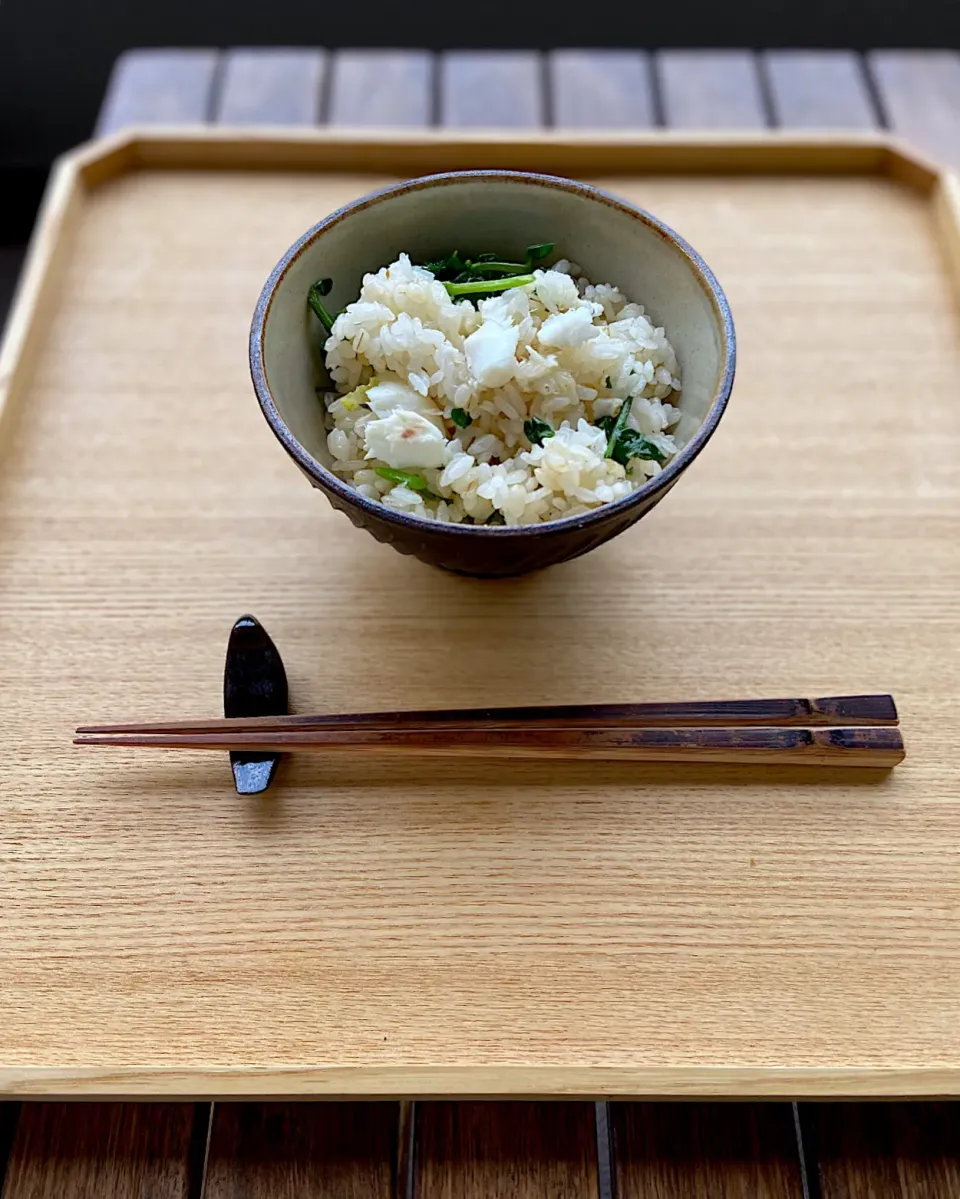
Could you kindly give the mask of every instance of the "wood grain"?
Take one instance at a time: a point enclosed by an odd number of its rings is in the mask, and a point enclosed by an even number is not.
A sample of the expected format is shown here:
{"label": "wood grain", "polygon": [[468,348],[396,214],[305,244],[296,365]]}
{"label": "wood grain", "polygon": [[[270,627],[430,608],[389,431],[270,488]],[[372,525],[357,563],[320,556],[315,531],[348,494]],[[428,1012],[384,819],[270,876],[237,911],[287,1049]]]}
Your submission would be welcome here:
{"label": "wood grain", "polygon": [[396,1104],[379,1103],[215,1104],[203,1199],[391,1199],[398,1112]]}
{"label": "wood grain", "polygon": [[[21,388],[0,474],[0,677],[8,694],[0,924],[0,1084],[7,1093],[165,1094],[948,1094],[960,1091],[960,1054],[953,1028],[958,974],[960,667],[948,648],[960,633],[958,318],[927,195],[880,176],[630,175],[668,154],[639,140],[598,182],[658,212],[706,255],[734,304],[741,350],[737,387],[721,429],[681,484],[635,531],[561,570],[493,585],[428,571],[358,532],[314,495],[274,443],[250,393],[245,350],[250,313],[272,263],[322,213],[384,181],[384,175],[311,172],[329,143],[307,134],[257,142],[257,169],[176,170],[170,136],[135,143],[167,160],[99,185],[83,201],[37,332],[42,353]],[[708,696],[895,689],[911,759],[874,784],[844,776],[652,767],[514,765],[292,761],[264,801],[234,797],[224,761],[81,754],[68,741],[84,712],[212,711],[219,697],[224,637],[245,610],[263,619],[288,663],[293,705],[302,712]],[[216,132],[181,151],[209,164],[232,143]],[[390,148],[401,152],[464,160],[427,135]],[[547,169],[562,170],[567,153],[547,138],[528,153]],[[923,421],[909,423],[895,379],[923,397]],[[837,139],[799,145],[835,171]],[[861,171],[886,151],[860,140],[848,152]],[[728,160],[741,171],[765,151],[738,141]],[[578,165],[622,153],[591,137]],[[388,158],[383,142],[329,152]],[[651,647],[669,647],[669,670],[650,671]],[[611,639],[610,623],[632,629],[643,611],[643,635]],[[705,157],[692,138],[674,161]]]}
{"label": "wood grain", "polygon": [[952,50],[886,50],[870,52],[868,62],[875,79],[887,123],[899,135],[933,157],[957,169],[960,165],[960,53]]}
{"label": "wood grain", "polygon": [[557,127],[606,129],[613,128],[645,128],[656,124],[649,54],[639,50],[554,50],[549,55],[549,81],[553,122]]}
{"label": "wood grain", "polygon": [[427,1103],[418,1105],[419,1129],[416,1199],[483,1199],[495,1195],[500,1199],[597,1199],[597,1162],[593,1103],[466,1103]]}
{"label": "wood grain", "polygon": [[3,1199],[92,1199],[107,1196],[113,1199],[189,1199],[191,1179],[190,1152],[195,1112],[193,1104],[70,1104],[51,1103],[23,1105],[3,1188]]}
{"label": "wood grain", "polygon": [[440,123],[449,127],[512,128],[536,127],[545,123],[544,96],[541,59],[537,54],[523,51],[451,51],[440,56]]}
{"label": "wood grain", "polygon": [[763,53],[760,62],[766,76],[775,124],[789,128],[875,128],[879,122],[868,88],[864,66],[860,55],[851,51],[770,50]]}
{"label": "wood grain", "polygon": [[953,1103],[897,1103],[893,1104],[850,1104],[820,1105],[816,1117],[822,1199],[951,1199],[960,1193],[960,1105]]}
{"label": "wood grain", "polygon": [[154,124],[198,124],[210,119],[219,54],[213,50],[186,49],[158,49],[154,50],[130,50],[120,56],[114,66],[95,130],[101,136],[131,125]]}
{"label": "wood grain", "polygon": [[617,1192],[619,1199],[804,1199],[790,1107],[786,1104],[614,1104],[611,1109],[616,1150]]}
{"label": "wood grain", "polygon": [[226,52],[222,62],[222,77],[219,95],[214,107],[214,119],[223,124],[250,125],[312,125],[318,122],[326,56],[322,50],[301,48],[237,48]]}
{"label": "wood grain", "polygon": [[671,50],[658,52],[654,59],[659,83],[664,122],[670,129],[735,129],[760,128],[768,124],[755,58],[751,52],[728,50]]}
{"label": "wood grain", "polygon": [[419,127],[431,125],[433,117],[434,57],[426,52],[407,50],[338,51],[333,59],[330,100],[327,118],[333,124],[346,126]]}

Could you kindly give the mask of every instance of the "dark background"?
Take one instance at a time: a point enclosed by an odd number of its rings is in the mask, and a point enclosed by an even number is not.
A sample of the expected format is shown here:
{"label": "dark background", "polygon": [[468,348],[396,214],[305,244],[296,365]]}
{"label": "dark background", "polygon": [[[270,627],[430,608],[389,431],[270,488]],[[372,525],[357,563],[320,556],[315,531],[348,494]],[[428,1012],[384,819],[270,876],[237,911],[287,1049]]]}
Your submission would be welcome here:
{"label": "dark background", "polygon": [[544,7],[518,5],[515,0],[406,0],[378,0],[320,3],[316,0],[0,0],[0,183],[5,197],[2,242],[20,242],[27,236],[50,162],[55,156],[90,136],[112,64],[120,52],[129,47],[182,46],[280,45],[454,48],[546,48],[563,46],[809,48],[960,47],[960,0],[793,0],[792,4],[745,0],[668,0],[655,6],[639,2],[607,10],[598,22],[596,5],[557,0]]}
{"label": "dark background", "polygon": [[123,49],[135,46],[306,45],[450,48],[545,48],[559,46],[652,46],[858,48],[881,47],[950,47],[960,45],[960,3],[956,0],[794,0],[790,4],[747,0],[678,0],[610,6],[598,22],[596,5],[560,0],[546,6],[517,4],[515,0],[406,0],[375,0],[322,3],[317,0],[0,0],[0,155],[4,164],[40,165],[90,135],[112,62]]}

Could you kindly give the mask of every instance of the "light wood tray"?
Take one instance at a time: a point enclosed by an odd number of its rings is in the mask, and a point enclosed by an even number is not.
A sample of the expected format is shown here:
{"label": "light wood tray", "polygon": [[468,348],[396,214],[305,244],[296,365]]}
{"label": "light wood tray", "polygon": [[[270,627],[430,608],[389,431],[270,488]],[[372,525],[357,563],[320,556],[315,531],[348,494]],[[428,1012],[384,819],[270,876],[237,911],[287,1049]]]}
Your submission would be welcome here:
{"label": "light wood tray", "polygon": [[[17,1095],[627,1095],[960,1094],[960,540],[960,348],[953,290],[960,242],[956,183],[879,139],[594,138],[136,133],[68,156],[53,180],[0,366],[7,415],[0,486],[0,667],[4,720],[0,833],[0,1090]],[[587,177],[655,211],[701,249],[727,289],[738,326],[741,368],[727,415],[707,450],[664,503],[635,529],[581,560],[523,580],[487,582],[448,576],[391,552],[335,514],[293,469],[260,415],[247,376],[247,325],[263,279],[289,242],[333,207],[396,176],[473,165],[524,166]],[[69,743],[78,721],[217,713],[227,630],[247,610],[264,621],[286,658],[299,711],[894,691],[900,704],[909,759],[895,773],[499,763],[292,761],[267,797],[239,798],[219,757],[81,752]]]}

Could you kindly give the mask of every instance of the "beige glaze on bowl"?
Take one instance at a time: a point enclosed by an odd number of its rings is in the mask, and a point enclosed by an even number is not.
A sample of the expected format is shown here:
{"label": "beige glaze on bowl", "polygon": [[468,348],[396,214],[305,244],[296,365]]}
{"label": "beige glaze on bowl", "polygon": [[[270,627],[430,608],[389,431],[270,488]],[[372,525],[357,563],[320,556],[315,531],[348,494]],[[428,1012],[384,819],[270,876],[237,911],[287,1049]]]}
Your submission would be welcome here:
{"label": "beige glaze on bowl", "polygon": [[[643,211],[584,184],[544,176],[492,171],[455,173],[411,181],[364,198],[328,217],[291,248],[275,269],[262,294],[251,330],[251,369],[260,404],[275,433],[307,476],[358,524],[398,548],[438,565],[474,574],[515,574],[578,555],[630,526],[666,493],[716,427],[732,385],[735,354],[733,324],[723,292],[700,257],[675,234]],[[363,498],[331,471],[322,404],[316,389],[329,386],[322,355],[323,329],[305,304],[308,289],[320,276],[333,278],[326,305],[335,313],[357,298],[363,277],[407,252],[415,262],[441,257],[454,248],[466,255],[492,251],[518,261],[529,243],[555,242],[555,255],[575,261],[590,280],[615,284],[629,299],[642,303],[655,323],[663,326],[677,353],[683,381],[679,398],[670,397],[683,414],[675,430],[680,451],[660,474],[625,499],[580,516],[518,528],[443,525],[403,514]]]}

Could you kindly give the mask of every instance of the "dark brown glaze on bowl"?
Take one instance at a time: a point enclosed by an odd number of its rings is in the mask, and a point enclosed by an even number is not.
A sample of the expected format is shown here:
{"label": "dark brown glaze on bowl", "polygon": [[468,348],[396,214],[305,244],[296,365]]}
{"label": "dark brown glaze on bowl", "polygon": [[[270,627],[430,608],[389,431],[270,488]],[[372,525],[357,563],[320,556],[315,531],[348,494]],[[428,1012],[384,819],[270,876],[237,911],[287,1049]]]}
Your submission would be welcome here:
{"label": "dark brown glaze on bowl", "polygon": [[[551,176],[492,170],[453,172],[416,179],[369,194],[331,214],[301,237],[278,262],[263,289],[252,320],[249,346],[251,377],[260,406],[273,432],[313,486],[323,492],[333,507],[346,514],[353,524],[398,551],[449,571],[480,577],[508,577],[534,571],[578,557],[630,528],[665,496],[713,434],[725,410],[734,380],[736,356],[735,332],[729,305],[715,276],[697,252],[673,230],[643,210],[589,185]],[[515,527],[442,524],[407,515],[365,498],[321,463],[295,438],[278,410],[267,379],[264,358],[264,329],[273,299],[290,265],[334,224],[347,219],[351,213],[408,192],[463,180],[506,180],[576,192],[638,218],[685,258],[712,306],[723,343],[723,365],[710,406],[695,434],[657,476],[623,499],[583,514],[540,524]]]}

